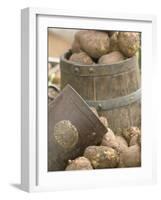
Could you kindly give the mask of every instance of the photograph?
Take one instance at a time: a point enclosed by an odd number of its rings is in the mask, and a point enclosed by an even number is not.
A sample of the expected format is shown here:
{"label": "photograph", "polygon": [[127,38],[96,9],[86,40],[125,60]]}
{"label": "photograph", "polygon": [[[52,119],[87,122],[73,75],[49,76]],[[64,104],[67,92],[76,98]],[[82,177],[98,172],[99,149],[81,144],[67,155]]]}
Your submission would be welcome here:
{"label": "photograph", "polygon": [[47,31],[48,57],[47,63],[48,71],[48,84],[47,82],[48,92],[47,96],[48,102],[48,139],[47,144],[48,172],[57,171],[88,170],[119,168],[128,168],[141,167],[141,110],[141,51],[142,47],[141,36],[141,32],[118,30],[110,30],[79,29],[52,27],[48,27]]}

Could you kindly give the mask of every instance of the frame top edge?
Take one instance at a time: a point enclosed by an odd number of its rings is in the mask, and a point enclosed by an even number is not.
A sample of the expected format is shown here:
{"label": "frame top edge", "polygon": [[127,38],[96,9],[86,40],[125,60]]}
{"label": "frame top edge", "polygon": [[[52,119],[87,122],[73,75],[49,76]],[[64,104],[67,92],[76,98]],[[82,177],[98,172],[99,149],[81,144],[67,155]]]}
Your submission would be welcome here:
{"label": "frame top edge", "polygon": [[156,21],[157,18],[156,15],[152,14],[147,14],[123,13],[115,13],[110,11],[106,11],[106,13],[103,9],[100,13],[100,11],[96,11],[78,10],[70,10],[56,9],[50,8],[32,7],[27,7],[20,10],[22,11],[26,10],[30,13],[36,15],[51,15],[76,17],[80,17],[97,18],[115,19],[129,20],[139,21],[152,22]]}

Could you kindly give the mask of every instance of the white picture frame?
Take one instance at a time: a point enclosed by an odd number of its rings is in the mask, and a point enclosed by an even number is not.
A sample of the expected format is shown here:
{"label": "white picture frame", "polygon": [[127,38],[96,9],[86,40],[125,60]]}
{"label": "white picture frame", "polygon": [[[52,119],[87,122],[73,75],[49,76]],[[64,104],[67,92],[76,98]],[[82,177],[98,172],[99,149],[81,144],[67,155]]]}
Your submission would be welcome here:
{"label": "white picture frame", "polygon": [[[111,13],[97,12],[88,12],[70,11],[36,8],[26,8],[22,10],[21,21],[21,47],[22,51],[21,58],[21,117],[21,132],[22,136],[21,143],[21,189],[31,192],[36,191],[49,191],[69,189],[90,188],[104,187],[126,184],[130,185],[143,184],[151,184],[156,182],[156,162],[155,133],[151,136],[153,126],[152,107],[152,103],[149,94],[152,94],[152,74],[151,65],[155,69],[156,35],[156,20],[155,16],[149,15],[139,15]],[[87,171],[65,172],[47,172],[46,168],[47,162],[47,100],[46,96],[47,92],[47,27],[72,28],[78,28],[99,29],[106,30],[110,26],[110,30],[130,30],[142,32],[142,76],[142,129],[143,134],[142,163],[142,167],[138,168],[110,169]]]}

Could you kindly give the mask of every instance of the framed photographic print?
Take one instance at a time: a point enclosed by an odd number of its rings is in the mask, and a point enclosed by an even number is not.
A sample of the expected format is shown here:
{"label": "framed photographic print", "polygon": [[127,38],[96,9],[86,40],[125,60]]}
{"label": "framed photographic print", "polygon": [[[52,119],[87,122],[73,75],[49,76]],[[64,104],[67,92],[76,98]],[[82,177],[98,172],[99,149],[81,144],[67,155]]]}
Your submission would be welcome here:
{"label": "framed photographic print", "polygon": [[155,152],[153,124],[151,95],[153,85],[152,66],[155,67],[155,51],[156,39],[155,35],[156,21],[154,16],[145,16],[105,13],[91,13],[33,8],[22,9],[21,24],[21,42],[22,48],[21,63],[22,67],[21,76],[22,81],[21,96],[21,108],[22,114],[21,131],[22,135],[21,146],[21,188],[29,192],[36,191],[48,191],[68,189],[107,187],[113,185],[130,185],[154,183],[156,179],[155,158]]}

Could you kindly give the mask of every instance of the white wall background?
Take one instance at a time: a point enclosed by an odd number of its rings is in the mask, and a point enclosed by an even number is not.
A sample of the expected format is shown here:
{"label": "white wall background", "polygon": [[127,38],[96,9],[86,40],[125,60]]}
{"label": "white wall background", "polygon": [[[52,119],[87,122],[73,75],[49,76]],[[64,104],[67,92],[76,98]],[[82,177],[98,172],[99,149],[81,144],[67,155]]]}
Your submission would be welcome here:
{"label": "white wall background", "polygon": [[[116,1],[98,0],[100,1],[78,0],[36,0],[3,0],[0,4],[0,95],[1,93],[0,102],[0,147],[0,199],[14,199],[18,200],[23,199],[33,200],[56,199],[93,199],[91,200],[100,199],[113,199],[111,200],[120,199],[128,200],[145,199],[147,200],[152,199],[161,199],[161,169],[161,148],[159,147],[161,139],[160,117],[161,109],[161,80],[161,65],[159,57],[161,50],[160,46],[161,44],[161,40],[159,36],[161,36],[161,14],[159,0],[141,0],[130,1],[128,0]],[[156,119],[156,123],[154,127],[154,131],[157,131],[158,137],[158,185],[152,186],[122,187],[92,190],[80,191],[69,191],[50,193],[43,193],[29,194],[22,191],[16,187],[20,182],[20,50],[20,9],[25,7],[49,7],[57,9],[82,10],[102,10],[106,11],[124,13],[124,12],[128,13],[155,14],[158,19],[158,25],[157,29],[158,39],[158,69],[156,66],[152,66],[152,70],[155,70],[156,74],[153,94],[154,108],[154,118]]]}

